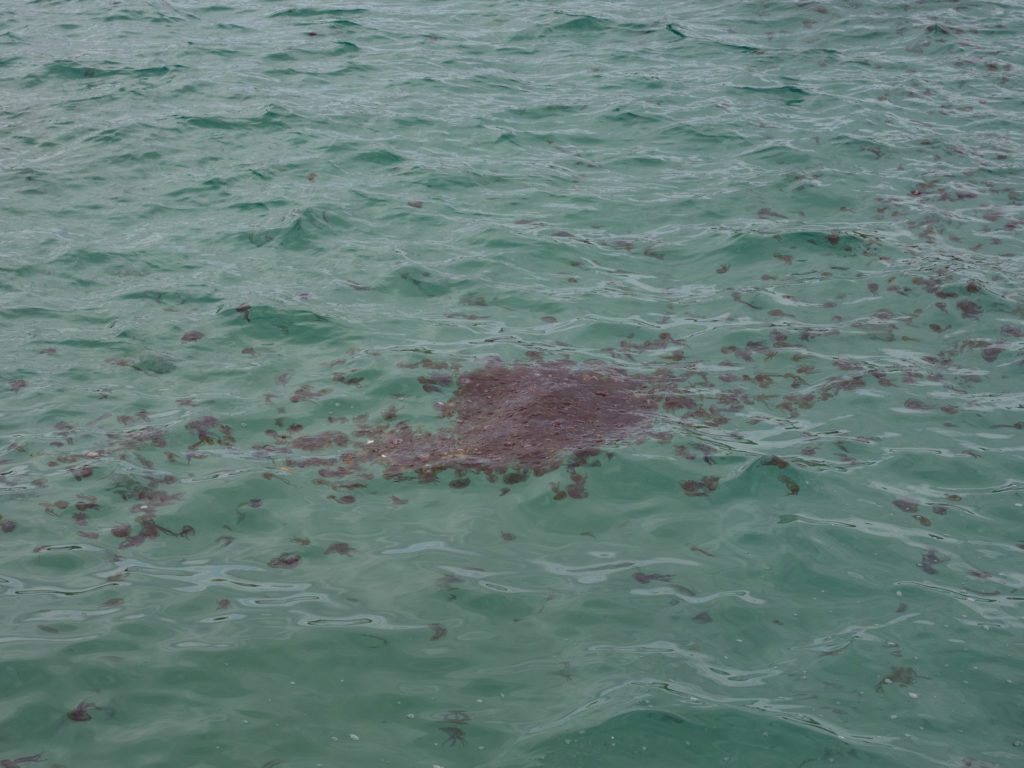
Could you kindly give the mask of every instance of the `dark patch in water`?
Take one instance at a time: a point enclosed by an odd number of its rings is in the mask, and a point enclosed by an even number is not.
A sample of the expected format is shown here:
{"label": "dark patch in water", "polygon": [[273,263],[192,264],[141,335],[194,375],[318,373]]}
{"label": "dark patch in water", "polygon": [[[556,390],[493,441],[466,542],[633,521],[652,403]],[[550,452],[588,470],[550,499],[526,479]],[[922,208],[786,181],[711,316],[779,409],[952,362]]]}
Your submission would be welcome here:
{"label": "dark patch in water", "polygon": [[591,453],[605,445],[641,436],[658,410],[658,398],[654,395],[653,380],[604,365],[579,366],[568,362],[555,362],[507,364],[496,362],[458,377],[458,387],[451,398],[440,406],[443,416],[456,419],[454,427],[433,432],[416,431],[404,423],[362,432],[370,439],[355,460],[385,464],[385,477],[396,477],[412,472],[428,483],[444,470],[483,472],[492,480],[506,474],[506,482],[519,482],[524,471],[540,475],[558,468],[567,456]]}

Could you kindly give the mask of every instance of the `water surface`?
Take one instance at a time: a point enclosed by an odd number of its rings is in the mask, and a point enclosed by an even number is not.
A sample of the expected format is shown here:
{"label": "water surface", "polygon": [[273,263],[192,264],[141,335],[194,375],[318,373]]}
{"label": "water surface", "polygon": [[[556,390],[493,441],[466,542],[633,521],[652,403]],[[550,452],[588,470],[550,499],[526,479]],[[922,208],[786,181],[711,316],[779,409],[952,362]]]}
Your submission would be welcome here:
{"label": "water surface", "polygon": [[[129,0],[119,3],[21,2],[0,11],[0,287],[0,426],[1,757],[17,765],[70,766],[631,766],[1012,766],[1024,759],[1020,698],[1022,510],[1021,88],[1024,11],[1012,2],[574,2],[208,3]],[[660,404],[653,425],[543,476],[388,476],[365,442],[399,422],[432,434],[451,426],[440,409],[465,374],[496,360],[527,365],[559,361],[677,385],[679,402]]]}

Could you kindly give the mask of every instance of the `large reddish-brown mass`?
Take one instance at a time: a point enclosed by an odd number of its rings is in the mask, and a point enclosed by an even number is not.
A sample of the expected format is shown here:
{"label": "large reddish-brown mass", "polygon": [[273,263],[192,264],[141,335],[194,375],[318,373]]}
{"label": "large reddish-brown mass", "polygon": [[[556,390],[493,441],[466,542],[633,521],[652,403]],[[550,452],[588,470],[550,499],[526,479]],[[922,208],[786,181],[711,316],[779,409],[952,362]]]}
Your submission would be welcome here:
{"label": "large reddish-brown mass", "polygon": [[441,406],[443,415],[455,418],[454,426],[431,433],[416,431],[404,423],[376,432],[361,458],[379,462],[387,466],[386,477],[413,471],[423,479],[431,479],[442,470],[479,471],[491,477],[510,470],[527,470],[540,474],[557,468],[568,455],[587,455],[608,444],[638,435],[658,410],[658,400],[646,380],[605,365],[581,366],[562,361],[554,362],[506,364],[495,362],[460,376],[453,396]]}

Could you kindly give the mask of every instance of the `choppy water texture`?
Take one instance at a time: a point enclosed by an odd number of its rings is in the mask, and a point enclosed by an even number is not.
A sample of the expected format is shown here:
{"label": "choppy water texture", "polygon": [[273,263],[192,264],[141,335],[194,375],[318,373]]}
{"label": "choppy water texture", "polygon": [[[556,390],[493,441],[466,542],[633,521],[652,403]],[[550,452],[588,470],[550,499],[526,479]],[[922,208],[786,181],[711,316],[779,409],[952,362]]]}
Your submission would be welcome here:
{"label": "choppy water texture", "polygon": [[1021,687],[1022,491],[1022,52],[1024,5],[1012,2],[585,2],[204,3],[127,0],[120,2],[11,2],[0,13],[2,369],[0,475],[0,758],[5,766],[824,766],[1012,766],[1024,763]]}

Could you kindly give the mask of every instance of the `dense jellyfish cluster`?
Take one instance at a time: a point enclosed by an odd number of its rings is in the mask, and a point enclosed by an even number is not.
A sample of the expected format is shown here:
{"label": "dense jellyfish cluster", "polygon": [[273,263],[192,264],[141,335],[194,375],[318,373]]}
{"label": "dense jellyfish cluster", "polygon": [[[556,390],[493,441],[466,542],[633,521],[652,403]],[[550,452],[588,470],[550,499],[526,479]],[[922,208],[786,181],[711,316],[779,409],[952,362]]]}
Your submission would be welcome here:
{"label": "dense jellyfish cluster", "polygon": [[578,366],[566,361],[505,364],[495,361],[459,376],[453,396],[440,406],[441,415],[455,423],[434,432],[417,431],[405,424],[359,431],[364,445],[353,458],[358,465],[370,461],[384,466],[384,477],[416,476],[421,482],[432,482],[441,471],[452,470],[458,478],[475,471],[492,480],[499,479],[509,485],[525,480],[529,474],[542,475],[559,467],[568,456],[574,468],[609,444],[639,436],[659,409],[652,378],[633,375],[606,365]]}

